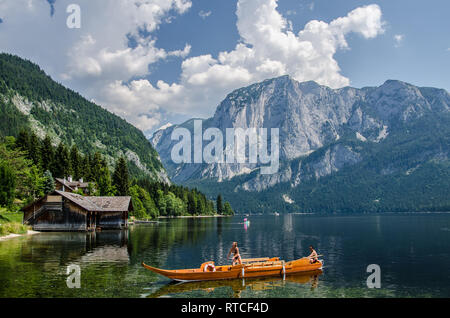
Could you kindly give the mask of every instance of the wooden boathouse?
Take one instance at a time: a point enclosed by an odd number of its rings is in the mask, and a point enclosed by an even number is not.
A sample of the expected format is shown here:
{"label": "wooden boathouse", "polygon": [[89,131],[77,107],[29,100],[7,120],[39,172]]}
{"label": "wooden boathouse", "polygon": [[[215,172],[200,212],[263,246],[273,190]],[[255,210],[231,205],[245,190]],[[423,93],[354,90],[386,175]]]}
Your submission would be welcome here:
{"label": "wooden boathouse", "polygon": [[82,196],[78,194],[56,190],[22,209],[24,213],[24,219],[23,223],[32,226],[33,230],[42,231],[94,231],[104,229],[123,229],[128,227],[128,218],[129,212],[133,210],[131,197],[102,197]]}

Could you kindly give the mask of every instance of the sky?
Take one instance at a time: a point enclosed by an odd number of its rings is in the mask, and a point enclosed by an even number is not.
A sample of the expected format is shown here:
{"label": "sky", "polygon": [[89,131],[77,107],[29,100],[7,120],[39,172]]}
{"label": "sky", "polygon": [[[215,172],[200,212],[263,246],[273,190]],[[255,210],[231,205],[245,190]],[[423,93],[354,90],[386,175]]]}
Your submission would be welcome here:
{"label": "sky", "polygon": [[[114,0],[102,1],[80,0],[0,0],[0,51],[15,54],[39,64],[52,78],[105,108],[124,118],[150,136],[159,127],[169,124],[177,124],[194,117],[208,118],[213,115],[218,104],[233,90],[266,79],[288,74],[299,81],[313,80],[333,88],[379,86],[389,79],[397,79],[419,86],[430,86],[450,90],[450,21],[447,17],[450,7],[450,1],[390,0],[371,1],[357,0]],[[74,18],[72,10],[66,11],[71,3],[80,7],[79,28],[69,28],[66,20]]]}

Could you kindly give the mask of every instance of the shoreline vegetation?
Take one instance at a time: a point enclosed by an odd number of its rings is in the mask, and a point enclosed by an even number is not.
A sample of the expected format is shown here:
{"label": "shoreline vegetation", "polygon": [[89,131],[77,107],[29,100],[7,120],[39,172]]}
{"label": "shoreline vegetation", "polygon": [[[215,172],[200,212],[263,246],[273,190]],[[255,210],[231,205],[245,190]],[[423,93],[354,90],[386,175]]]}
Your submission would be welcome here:
{"label": "shoreline vegetation", "polygon": [[133,204],[133,210],[129,214],[137,220],[156,220],[160,217],[196,216],[228,215],[234,214],[230,204],[219,195],[216,202],[207,197],[197,189],[157,181],[144,176],[134,177],[130,175],[129,168],[125,157],[120,157],[116,162],[115,167],[109,166],[105,158],[98,153],[92,154],[81,154],[76,145],[69,146],[61,143],[56,148],[48,135],[42,141],[33,133],[29,134],[26,130],[21,130],[18,137],[0,137],[0,215],[5,213],[16,215],[15,219],[4,221],[6,223],[16,222],[21,224],[8,225],[8,229],[2,226],[0,235],[5,235],[16,232],[26,232],[22,227],[23,214],[19,212],[22,207],[54,191],[57,185],[53,176],[77,180],[84,180],[90,185],[85,189],[75,189],[75,193],[85,196],[130,196]]}
{"label": "shoreline vegetation", "polygon": [[222,218],[231,217],[235,215],[222,215],[216,214],[214,215],[191,215],[171,216],[160,216],[155,219],[134,219],[129,220],[129,225],[144,224],[153,224],[158,223],[158,220],[171,219],[193,218]]}
{"label": "shoreline vegetation", "polygon": [[0,241],[25,235],[32,234],[36,234],[40,232],[31,231],[31,227],[22,224],[22,220],[23,216],[22,213],[15,213],[9,212],[4,209],[0,209]]}
{"label": "shoreline vegetation", "polygon": [[27,233],[19,234],[11,233],[5,236],[1,236],[0,234],[0,242],[3,241],[7,241],[5,240],[21,237],[31,235],[40,234],[41,232],[30,230],[28,230]]}

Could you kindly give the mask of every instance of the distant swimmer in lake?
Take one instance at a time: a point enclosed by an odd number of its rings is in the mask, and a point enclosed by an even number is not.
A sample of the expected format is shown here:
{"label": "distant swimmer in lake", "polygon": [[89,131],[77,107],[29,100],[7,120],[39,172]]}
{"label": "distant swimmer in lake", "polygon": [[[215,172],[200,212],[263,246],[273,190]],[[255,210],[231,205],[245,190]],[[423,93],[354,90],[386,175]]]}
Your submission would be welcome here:
{"label": "distant swimmer in lake", "polygon": [[238,264],[242,264],[241,257],[239,253],[238,243],[237,242],[233,242],[233,244],[227,256],[227,258],[228,260],[230,256],[233,252],[234,253],[232,265],[234,266],[235,265],[238,263]]}
{"label": "distant swimmer in lake", "polygon": [[309,247],[311,254],[307,257],[310,259],[310,263],[312,264],[317,262],[318,260],[318,255],[316,251],[314,250],[313,246],[311,246]]}

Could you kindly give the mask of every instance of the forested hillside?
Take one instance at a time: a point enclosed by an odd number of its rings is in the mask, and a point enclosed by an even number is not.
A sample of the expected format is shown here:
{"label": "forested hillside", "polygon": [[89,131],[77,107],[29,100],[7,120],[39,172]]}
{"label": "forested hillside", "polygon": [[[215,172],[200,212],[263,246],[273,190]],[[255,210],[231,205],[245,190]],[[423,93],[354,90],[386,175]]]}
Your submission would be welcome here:
{"label": "forested hillside", "polygon": [[0,206],[14,211],[52,191],[55,185],[55,178],[67,178],[71,176],[75,180],[82,179],[90,184],[87,193],[80,190],[79,194],[97,196],[132,196],[134,210],[130,215],[140,219],[150,219],[162,216],[177,216],[229,214],[233,213],[228,202],[216,204],[196,189],[191,189],[181,186],[171,185],[157,153],[142,132],[124,120],[52,80],[37,65],[13,55],[0,53]]}
{"label": "forested hillside", "polygon": [[142,132],[121,118],[111,113],[99,106],[87,100],[77,93],[55,82],[40,69],[37,65],[10,54],[0,54],[0,116],[1,120],[0,129],[0,136],[17,136],[22,128],[26,127],[33,131],[42,140],[47,134],[55,146],[61,142],[69,146],[77,145],[80,152],[85,154],[96,151],[102,154],[111,166],[119,156],[125,156],[130,164],[130,171],[132,175],[139,175],[146,174],[154,179],[168,181],[166,174],[155,150],[145,137]]}
{"label": "forested hillside", "polygon": [[192,120],[160,130],[154,134],[152,141],[173,180],[188,186],[195,186],[211,197],[220,192],[239,213],[306,212],[323,213],[413,212],[418,211],[450,211],[450,94],[444,89],[417,86],[397,80],[389,80],[377,87],[331,89],[313,82],[298,82],[287,75],[257,83],[230,93],[218,107],[213,117],[203,121],[203,129],[218,127],[225,137],[227,128],[240,128],[263,127],[279,129],[279,141],[280,167],[276,173],[267,175],[260,173],[261,164],[244,163],[240,164],[175,164],[171,161],[170,152],[176,140],[172,140],[171,135],[175,128],[181,127],[193,131]]}
{"label": "forested hillside", "polygon": [[248,175],[238,176],[227,182],[218,183],[213,180],[198,182],[189,182],[185,185],[195,186],[208,195],[213,195],[219,190],[233,204],[233,208],[240,213],[271,213],[275,212],[330,213],[408,212],[417,211],[450,211],[450,163],[448,156],[450,145],[450,114],[443,114],[439,117],[431,116],[399,126],[398,131],[382,142],[375,144],[369,144],[348,135],[309,156],[282,164],[282,169],[293,169],[299,166],[312,166],[330,149],[337,146],[346,146],[356,150],[366,159],[320,178],[305,179],[298,187],[293,187],[291,182],[284,182],[261,192],[235,191],[236,187],[252,179],[257,172]]}
{"label": "forested hillside", "polygon": [[224,209],[221,203],[215,207],[213,202],[207,199],[205,195],[197,190],[152,180],[148,176],[130,177],[126,160],[122,157],[118,159],[114,166],[112,174],[105,159],[99,152],[83,156],[75,145],[70,148],[61,142],[57,147],[52,146],[48,136],[41,142],[34,134],[30,135],[25,131],[21,131],[17,139],[13,137],[0,138],[0,207],[6,207],[9,211],[14,211],[44,195],[55,190],[55,178],[67,178],[72,175],[75,179],[82,179],[90,184],[86,192],[80,189],[77,194],[95,196],[131,196],[134,209],[130,215],[140,219],[152,219],[161,216],[175,216],[233,214],[232,209]]}

